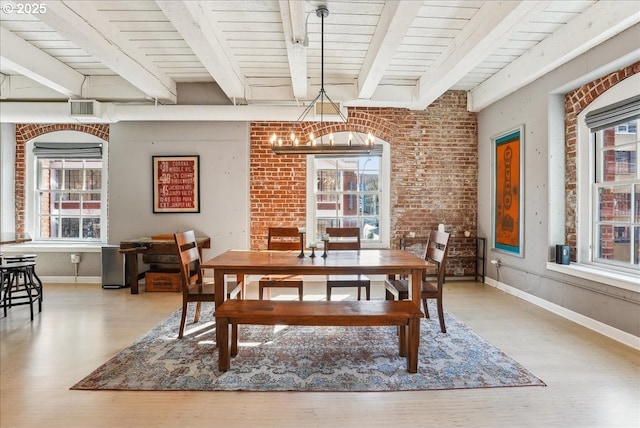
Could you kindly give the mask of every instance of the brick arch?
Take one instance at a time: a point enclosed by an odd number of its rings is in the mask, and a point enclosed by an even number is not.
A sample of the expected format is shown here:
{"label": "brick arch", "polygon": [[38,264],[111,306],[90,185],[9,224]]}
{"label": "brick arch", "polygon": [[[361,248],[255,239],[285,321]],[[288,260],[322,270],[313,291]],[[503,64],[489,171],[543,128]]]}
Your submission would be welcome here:
{"label": "brick arch", "polygon": [[566,205],[565,220],[566,224],[565,231],[566,242],[571,248],[571,260],[576,261],[577,231],[577,164],[576,159],[578,121],[578,115],[588,107],[592,102],[609,89],[627,78],[640,72],[640,61],[590,82],[583,86],[565,94],[565,185]]}
{"label": "brick arch", "polygon": [[381,139],[388,142],[393,140],[392,136],[395,134],[395,126],[388,120],[364,109],[356,108],[349,109],[348,122],[304,122],[300,130],[300,135],[308,135],[312,131],[316,137],[340,132],[358,132],[364,134],[372,133],[376,139]]}
{"label": "brick arch", "polygon": [[15,229],[17,233],[25,233],[25,198],[26,184],[25,180],[26,166],[26,143],[35,138],[48,133],[60,131],[74,131],[86,133],[100,138],[109,142],[109,125],[105,124],[16,124],[15,129],[15,153],[16,153],[14,178],[15,182]]}
{"label": "brick arch", "polygon": [[[270,136],[275,133],[281,135],[291,130],[293,122],[252,122],[250,134],[251,141],[250,148],[250,246],[254,249],[266,249],[268,226],[304,226],[306,221],[306,155],[293,155],[279,156],[272,153],[270,142]],[[394,110],[381,108],[376,109],[360,108],[349,108],[348,122],[304,122],[292,130],[298,135],[307,135],[312,131],[317,137],[333,133],[354,131],[366,134],[370,132],[377,138],[389,142],[394,141],[395,126],[393,122]]]}

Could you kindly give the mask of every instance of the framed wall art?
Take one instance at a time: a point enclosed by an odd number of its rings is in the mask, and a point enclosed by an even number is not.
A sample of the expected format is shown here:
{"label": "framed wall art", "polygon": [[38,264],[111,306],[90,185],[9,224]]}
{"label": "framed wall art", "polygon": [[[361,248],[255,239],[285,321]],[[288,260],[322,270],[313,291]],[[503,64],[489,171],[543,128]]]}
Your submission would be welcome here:
{"label": "framed wall art", "polygon": [[524,257],[524,149],[524,125],[500,134],[492,139],[492,225],[493,249],[520,257]]}
{"label": "framed wall art", "polygon": [[153,156],[153,213],[200,213],[199,178],[199,155],[190,156]]}

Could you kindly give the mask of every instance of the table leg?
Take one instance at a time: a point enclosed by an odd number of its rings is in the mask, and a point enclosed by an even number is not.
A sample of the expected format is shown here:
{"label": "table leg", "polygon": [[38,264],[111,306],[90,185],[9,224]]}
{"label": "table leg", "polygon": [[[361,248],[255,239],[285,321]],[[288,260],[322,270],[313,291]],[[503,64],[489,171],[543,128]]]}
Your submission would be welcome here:
{"label": "table leg", "polygon": [[215,309],[221,306],[226,298],[225,275],[223,271],[219,269],[214,269],[214,279]]}
{"label": "table leg", "polygon": [[125,263],[129,270],[129,282],[131,289],[131,294],[139,294],[138,271],[138,260],[137,253],[127,253],[125,256]]}
{"label": "table leg", "polygon": [[[224,283],[225,275],[223,271],[219,269],[214,269],[214,317],[215,315],[215,309],[219,308],[225,300],[226,294],[226,288]],[[218,318],[216,318],[216,344],[218,347],[222,340],[221,335],[221,329],[218,323]]]}
{"label": "table leg", "polygon": [[421,295],[422,279],[423,269],[412,269],[411,274],[411,293],[410,297],[414,304],[419,308],[421,307]]}
{"label": "table leg", "polygon": [[229,343],[229,336],[228,332],[229,322],[228,318],[221,317],[221,318],[216,317],[216,327],[217,337],[219,340],[217,344],[218,345],[219,359],[219,372],[226,372],[229,368],[230,364]]}

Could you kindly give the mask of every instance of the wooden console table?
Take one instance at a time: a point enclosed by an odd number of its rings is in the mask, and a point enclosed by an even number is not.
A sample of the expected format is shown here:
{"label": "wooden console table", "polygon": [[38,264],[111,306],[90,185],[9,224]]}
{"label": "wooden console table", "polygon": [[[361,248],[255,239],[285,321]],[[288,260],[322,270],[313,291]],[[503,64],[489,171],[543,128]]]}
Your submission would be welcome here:
{"label": "wooden console table", "polygon": [[[131,288],[131,294],[138,294],[139,290],[139,280],[140,276],[138,264],[138,254],[142,254],[146,256],[163,258],[169,260],[175,259],[175,263],[178,264],[178,260],[179,254],[172,236],[170,240],[165,237],[161,239],[155,239],[151,237],[143,237],[120,242],[120,253],[125,254],[125,270],[129,275],[128,281]],[[210,237],[196,237],[201,258],[202,260],[202,248],[210,248]]]}

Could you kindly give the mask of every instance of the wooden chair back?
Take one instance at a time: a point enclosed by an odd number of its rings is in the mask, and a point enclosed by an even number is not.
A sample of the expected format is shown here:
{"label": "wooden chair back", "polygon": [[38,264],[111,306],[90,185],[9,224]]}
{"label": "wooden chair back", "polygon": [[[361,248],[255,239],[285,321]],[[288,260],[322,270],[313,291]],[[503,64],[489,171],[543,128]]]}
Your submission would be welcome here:
{"label": "wooden chair back", "polygon": [[297,227],[270,227],[268,231],[268,241],[267,246],[268,250],[300,250],[300,234]]}
{"label": "wooden chair back", "polygon": [[327,250],[360,250],[361,248],[360,227],[329,228],[329,226],[326,231],[330,238],[327,244]]}
{"label": "wooden chair back", "polygon": [[189,285],[196,283],[202,283],[203,279],[200,267],[201,262],[197,243],[193,229],[185,232],[179,232],[174,235],[175,242],[178,248],[180,259],[180,265],[182,277],[183,290],[184,294],[189,292]]}
{"label": "wooden chair back", "polygon": [[430,231],[429,240],[426,245],[425,254],[425,260],[433,262],[437,265],[437,280],[438,288],[441,289],[441,285],[444,284],[446,265],[446,261],[448,253],[448,246],[450,235],[448,232],[441,232],[436,230]]}

